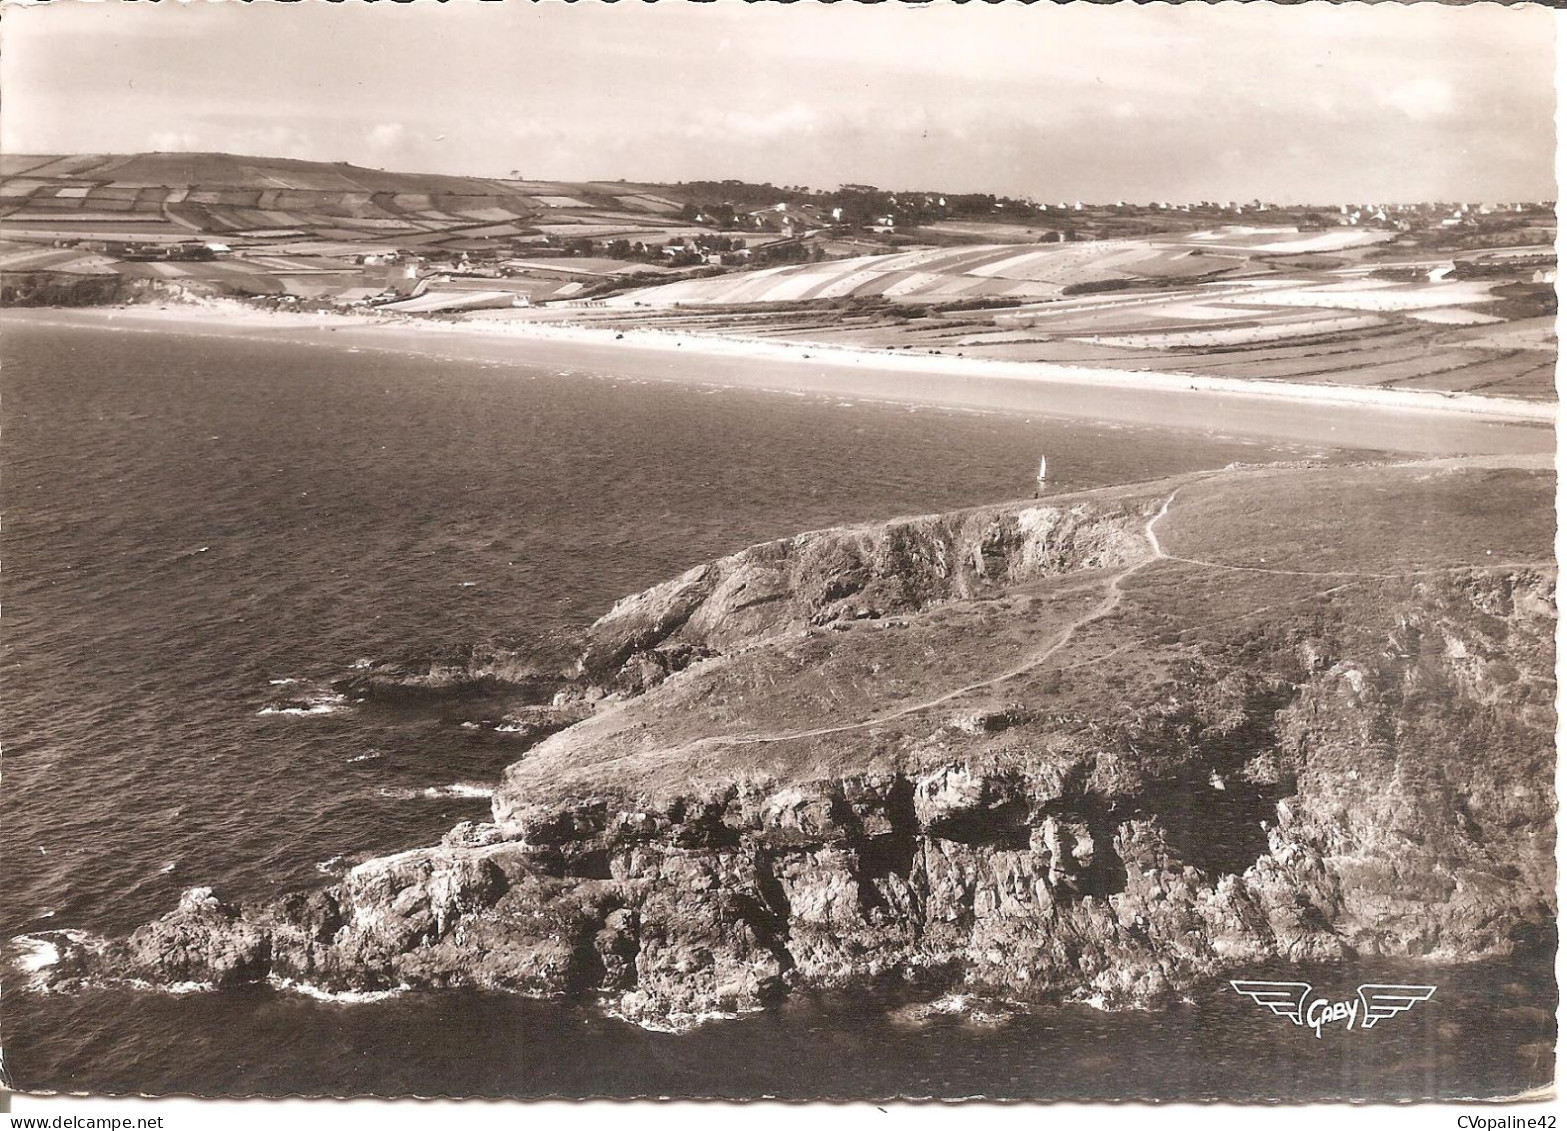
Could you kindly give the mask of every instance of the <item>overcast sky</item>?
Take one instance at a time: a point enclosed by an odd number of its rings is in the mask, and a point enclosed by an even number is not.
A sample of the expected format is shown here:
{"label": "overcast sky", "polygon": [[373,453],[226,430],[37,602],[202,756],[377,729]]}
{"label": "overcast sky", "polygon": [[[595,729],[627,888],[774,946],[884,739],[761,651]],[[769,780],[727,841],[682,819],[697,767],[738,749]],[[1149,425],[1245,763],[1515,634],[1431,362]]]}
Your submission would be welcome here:
{"label": "overcast sky", "polygon": [[567,179],[682,180],[731,177],[828,188],[844,182],[1028,195],[1047,200],[1271,199],[1283,202],[1391,199],[1532,199],[1553,197],[1552,12],[1430,5],[1005,5],[713,4],[493,4],[141,3],[60,0],[43,8],[5,7],[0,149],[21,153],[212,150],[342,161],[392,169]]}

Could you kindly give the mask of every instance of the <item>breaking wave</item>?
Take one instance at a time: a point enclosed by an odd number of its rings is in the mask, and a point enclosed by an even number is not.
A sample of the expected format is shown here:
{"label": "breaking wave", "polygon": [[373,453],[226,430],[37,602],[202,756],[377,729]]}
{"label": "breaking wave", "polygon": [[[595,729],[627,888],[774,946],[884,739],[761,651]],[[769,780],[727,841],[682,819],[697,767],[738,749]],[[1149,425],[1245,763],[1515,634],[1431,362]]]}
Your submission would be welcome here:
{"label": "breaking wave", "polygon": [[324,861],[317,862],[314,869],[321,874],[332,876],[339,876],[345,874],[350,866],[347,860],[346,854],[337,854]]}
{"label": "breaking wave", "polygon": [[403,800],[426,799],[465,798],[479,799],[493,797],[495,790],[494,786],[468,782],[458,782],[445,785],[428,787],[421,789],[396,789],[384,787],[377,791],[380,796]]}
{"label": "breaking wave", "polygon": [[87,932],[74,929],[62,929],[14,936],[10,941],[16,952],[9,963],[22,975],[27,988],[46,992],[49,988],[49,971],[61,962],[66,946],[97,952],[104,948],[106,940]]}
{"label": "breaking wave", "polygon": [[271,686],[279,689],[268,704],[258,711],[257,715],[310,716],[334,714],[346,709],[350,704],[348,697],[326,685],[307,685],[301,688],[302,681],[296,678],[285,678],[268,680]]}
{"label": "breaking wave", "polygon": [[890,1018],[895,1024],[921,1027],[945,1018],[955,1019],[968,1026],[990,1027],[1004,1025],[1018,1015],[1018,1009],[1003,1002],[970,993],[951,993],[931,1001],[906,1005],[891,1011]]}
{"label": "breaking wave", "polygon": [[272,976],[267,979],[268,984],[276,989],[301,995],[318,1001],[345,1004],[359,1004],[386,1000],[399,996],[410,988],[404,985],[385,990],[365,991],[334,991],[296,980]]}

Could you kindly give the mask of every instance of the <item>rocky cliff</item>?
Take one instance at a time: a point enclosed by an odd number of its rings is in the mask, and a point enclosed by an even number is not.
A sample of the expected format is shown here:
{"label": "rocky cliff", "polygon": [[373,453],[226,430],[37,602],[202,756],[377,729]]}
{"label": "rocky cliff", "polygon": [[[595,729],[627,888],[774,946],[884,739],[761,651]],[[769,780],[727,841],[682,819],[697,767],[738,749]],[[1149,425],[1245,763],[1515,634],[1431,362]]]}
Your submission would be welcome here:
{"label": "rocky cliff", "polygon": [[1097,494],[1038,505],[999,507],[813,532],[752,547],[734,555],[697,566],[680,577],[623,600],[590,628],[581,667],[589,678],[638,693],[693,660],[760,643],[795,629],[918,611],[940,603],[999,594],[1022,583],[1080,571],[1119,568],[1150,553],[1141,527],[1158,508],[1158,499]]}
{"label": "rocky cliff", "polygon": [[[344,990],[456,985],[595,996],[607,1010],[651,1026],[676,1026],[761,1005],[792,988],[898,980],[940,991],[958,986],[1023,1003],[1084,999],[1108,1007],[1159,1007],[1220,972],[1266,961],[1390,954],[1448,961],[1502,953],[1554,930],[1554,609],[1549,472],[1422,467],[1243,471],[808,535],[747,549],[622,602],[590,629],[581,669],[593,715],[544,741],[508,771],[489,823],[459,825],[439,846],[366,862],[333,887],[241,908],[196,889],[169,915],[101,948],[69,945],[52,978],[117,976],[223,984],[269,978]],[[1289,508],[1259,518],[1258,500]]]}
{"label": "rocky cliff", "polygon": [[159,279],[133,278],[110,272],[102,274],[78,274],[65,272],[20,270],[8,272],[0,282],[0,307],[55,306],[69,307],[123,305],[185,298],[188,293],[184,287]]}

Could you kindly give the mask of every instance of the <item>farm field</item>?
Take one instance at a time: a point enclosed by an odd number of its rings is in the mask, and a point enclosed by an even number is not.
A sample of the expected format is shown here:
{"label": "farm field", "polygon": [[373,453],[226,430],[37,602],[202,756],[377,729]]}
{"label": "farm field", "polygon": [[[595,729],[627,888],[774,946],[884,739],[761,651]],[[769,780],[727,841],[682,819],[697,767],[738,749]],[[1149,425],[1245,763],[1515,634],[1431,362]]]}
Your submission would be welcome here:
{"label": "farm field", "polygon": [[0,271],[47,270],[71,273],[113,273],[114,262],[106,257],[76,249],[11,242],[0,242]]}
{"label": "farm field", "polygon": [[399,313],[433,313],[504,307],[511,307],[515,293],[509,291],[487,290],[455,290],[451,291],[430,291],[419,297],[387,305],[386,309]]}
{"label": "farm field", "polygon": [[[661,326],[680,330],[879,350],[905,350],[1026,363],[1074,365],[1255,380],[1473,393],[1549,401],[1554,398],[1554,292],[1550,284],[1497,279],[1453,279],[1450,268],[1420,282],[1373,277],[1366,265],[1350,264],[1314,271],[1274,261],[1274,248],[1294,242],[1269,229],[1025,248],[1008,244],[936,248],[671,283],[613,295],[590,317],[616,327]],[[1331,247],[1376,247],[1377,233],[1345,233]],[[1234,255],[1193,254],[1196,237],[1210,248],[1236,249]],[[1207,260],[1215,273],[1182,278],[1179,272]],[[751,320],[737,329],[733,312],[744,309]],[[1093,284],[1069,295],[1068,285]]]}
{"label": "farm field", "polygon": [[1268,306],[1290,306],[1385,312],[1457,307],[1492,301],[1489,284],[1479,282],[1444,282],[1402,285],[1379,285],[1375,282],[1358,281],[1350,284],[1332,284],[1315,287],[1264,291],[1248,297],[1247,303]]}
{"label": "farm field", "polygon": [[39,280],[35,294],[115,293],[115,276],[141,294],[253,296],[269,305],[370,306],[397,317],[515,319],[513,304],[549,308],[526,316],[617,329],[653,329],[811,345],[1255,380],[1554,398],[1554,255],[1548,216],[1525,217],[1483,247],[1437,233],[1355,227],[1321,215],[1293,226],[1192,212],[1091,207],[927,218],[893,232],[879,222],[825,228],[822,201],[713,207],[741,182],[665,185],[404,174],[337,164],[199,153],[119,155],[5,155],[0,161],[0,273]]}
{"label": "farm field", "polygon": [[988,298],[1042,299],[1061,296],[1070,286],[1121,285],[1154,280],[1216,277],[1247,266],[1243,258],[1210,254],[1180,243],[1149,240],[1110,240],[1091,243],[1035,245],[1021,250],[1016,244],[981,244],[959,248],[929,248],[888,255],[865,256],[706,279],[696,279],[630,292],[607,300],[614,306],[721,305],[851,297],[882,297],[909,300]]}
{"label": "farm field", "polygon": [[1432,309],[1409,311],[1411,317],[1419,321],[1443,325],[1478,325],[1499,322],[1501,319],[1477,311],[1454,308],[1436,308]]}
{"label": "farm field", "polygon": [[1208,327],[1190,330],[1157,331],[1122,335],[1097,335],[1092,339],[1095,343],[1147,350],[1255,345],[1297,338],[1313,338],[1371,327],[1381,324],[1375,317],[1349,315],[1260,323],[1254,322],[1223,327]]}
{"label": "farm field", "polygon": [[[514,240],[540,248],[552,234],[560,240],[623,238],[650,246],[709,233],[711,229],[679,221],[683,202],[670,197],[665,186],[630,183],[571,183],[392,173],[346,165],[213,154],[7,155],[0,167],[0,241],[41,252],[4,264],[43,271],[112,272],[130,278],[163,277],[219,293],[290,293],[305,299],[333,294],[320,280],[340,273],[342,291],[363,290],[358,259],[405,250],[433,259],[506,249]],[[173,270],[157,271],[101,254],[105,243],[170,245],[193,241],[216,241],[226,247],[222,263],[182,262]],[[661,264],[598,260],[574,273],[580,276],[666,271]],[[580,291],[553,263],[539,267],[538,278],[558,284],[533,287],[541,301]],[[745,235],[746,242],[775,237]],[[279,262],[304,256],[313,262]]]}
{"label": "farm field", "polygon": [[630,262],[624,260],[584,257],[520,258],[508,260],[510,266],[543,273],[558,273],[570,276],[607,276],[636,273],[661,274],[669,273],[669,269],[661,265]]}
{"label": "farm field", "polygon": [[1305,233],[1286,228],[1263,228],[1236,226],[1230,228],[1194,233],[1188,238],[1195,242],[1255,254],[1319,254],[1367,247],[1387,241],[1390,233],[1369,230],[1344,228],[1318,233]]}

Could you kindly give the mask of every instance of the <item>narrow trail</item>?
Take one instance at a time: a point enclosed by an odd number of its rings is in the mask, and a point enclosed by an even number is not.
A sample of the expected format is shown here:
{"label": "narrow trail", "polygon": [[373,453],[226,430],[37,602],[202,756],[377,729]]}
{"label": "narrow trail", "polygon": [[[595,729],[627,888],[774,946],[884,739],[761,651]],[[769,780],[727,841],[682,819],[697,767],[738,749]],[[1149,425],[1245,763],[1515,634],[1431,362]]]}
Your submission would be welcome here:
{"label": "narrow trail", "polygon": [[770,735],[742,735],[716,736],[696,742],[692,746],[717,745],[765,744],[833,735],[866,729],[935,708],[972,692],[995,686],[1035,670],[1072,640],[1081,629],[1107,617],[1122,603],[1125,580],[1150,564],[1167,558],[1156,533],[1156,526],[1167,514],[1180,488],[1176,488],[1165,500],[1159,511],[1143,525],[1143,534],[1152,552],[1150,556],[1139,559],[1109,578],[1105,596],[1099,603],[1067,624],[1046,647],[1019,664],[999,674],[958,687],[933,698],[857,722]]}
{"label": "narrow trail", "polygon": [[[1554,567],[1555,562],[1503,561],[1383,573],[1348,571],[1305,571],[1242,566],[1168,554],[1159,538],[1157,528],[1186,484],[1169,493],[1157,513],[1144,524],[1142,532],[1151,552],[1109,577],[1105,594],[1099,603],[1067,624],[1044,648],[999,674],[970,682],[931,698],[855,722],[770,734],[737,734],[710,736],[685,744],[688,751],[717,746],[763,745],[850,733],[873,728],[936,708],[966,695],[1000,685],[1038,669],[1075,638],[1083,628],[1109,617],[1122,603],[1126,581],[1146,567],[1162,561],[1209,569],[1331,579],[1342,583],[1296,597],[1187,626],[1186,632],[1244,619],[1274,609],[1288,607],[1335,593],[1361,582],[1453,574],[1477,569]],[[1086,667],[1147,643],[1147,637],[1138,637],[1105,652],[1062,667],[1063,671]]]}
{"label": "narrow trail", "polygon": [[1241,572],[1280,576],[1359,580],[1397,580],[1422,576],[1447,574],[1471,569],[1520,568],[1537,568],[1548,563],[1529,561],[1500,561],[1456,566],[1432,567],[1413,570],[1376,573],[1361,571],[1316,571],[1283,569],[1218,562],[1166,554],[1165,559],[1169,561],[1213,570]]}

